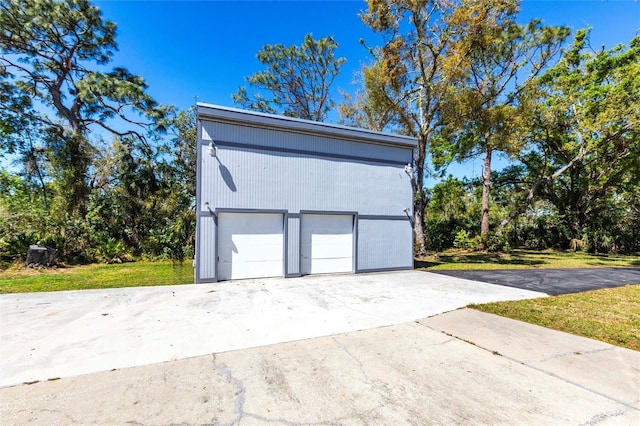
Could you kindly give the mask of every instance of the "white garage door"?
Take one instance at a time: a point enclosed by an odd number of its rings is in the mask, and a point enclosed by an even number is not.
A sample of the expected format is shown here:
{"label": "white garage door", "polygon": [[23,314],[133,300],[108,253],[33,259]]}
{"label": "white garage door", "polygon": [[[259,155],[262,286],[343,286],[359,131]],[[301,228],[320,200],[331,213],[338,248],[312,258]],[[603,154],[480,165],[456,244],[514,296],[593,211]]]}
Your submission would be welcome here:
{"label": "white garage door", "polygon": [[301,274],[348,272],[353,272],[353,215],[346,215],[303,214],[301,218]]}
{"label": "white garage door", "polygon": [[266,213],[219,213],[218,218],[218,280],[283,276],[283,215]]}

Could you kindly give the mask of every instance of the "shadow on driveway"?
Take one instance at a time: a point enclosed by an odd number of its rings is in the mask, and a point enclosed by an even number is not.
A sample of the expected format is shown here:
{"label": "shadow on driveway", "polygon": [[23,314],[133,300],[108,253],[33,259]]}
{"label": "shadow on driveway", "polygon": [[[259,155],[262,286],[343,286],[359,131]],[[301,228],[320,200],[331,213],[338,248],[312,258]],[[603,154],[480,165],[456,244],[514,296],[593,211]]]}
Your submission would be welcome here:
{"label": "shadow on driveway", "polygon": [[604,288],[610,288],[634,284],[640,284],[640,268],[586,268],[584,269],[531,269],[479,271],[475,270],[429,271],[434,273],[471,280],[541,292],[551,295],[556,295],[576,293]]}

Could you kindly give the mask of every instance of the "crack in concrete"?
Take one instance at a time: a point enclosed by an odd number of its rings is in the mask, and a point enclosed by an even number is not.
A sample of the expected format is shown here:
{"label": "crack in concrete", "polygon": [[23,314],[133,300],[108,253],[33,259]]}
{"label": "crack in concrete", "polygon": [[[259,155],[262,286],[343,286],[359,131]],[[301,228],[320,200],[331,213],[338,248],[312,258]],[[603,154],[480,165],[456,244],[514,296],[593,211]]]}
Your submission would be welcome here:
{"label": "crack in concrete", "polygon": [[252,413],[245,413],[245,417],[251,418],[257,420],[267,423],[278,423],[283,424],[289,426],[346,426],[345,424],[332,421],[308,422],[294,422],[284,419],[279,418],[275,419],[268,418]]}
{"label": "crack in concrete", "polygon": [[59,410],[45,409],[39,409],[35,412],[50,413],[57,414],[68,419],[69,423],[67,424],[81,424],[81,422],[79,422],[73,417],[67,413],[63,412]]}
{"label": "crack in concrete", "polygon": [[364,364],[354,355],[352,353],[343,343],[338,340],[336,336],[331,336],[332,339],[338,346],[340,348],[345,352],[358,364],[359,368],[362,372],[364,375]]}
{"label": "crack in concrete", "polygon": [[[623,407],[618,410],[613,412],[599,414],[593,417],[587,422],[580,426],[592,426],[612,418],[618,417],[626,413],[635,409],[627,407]],[[640,415],[640,410],[638,414]]]}
{"label": "crack in concrete", "polygon": [[212,357],[213,364],[215,369],[226,377],[229,381],[233,383],[238,387],[240,391],[235,401],[234,406],[237,416],[229,425],[231,426],[240,424],[244,418],[248,418],[258,420],[263,422],[276,424],[277,423],[284,424],[288,426],[343,426],[343,424],[335,421],[305,422],[295,422],[280,418],[275,419],[262,416],[244,410],[244,406],[246,399],[246,387],[242,381],[233,375],[232,371],[226,366],[217,362],[215,353]]}
{"label": "crack in concrete", "polygon": [[[601,392],[595,390],[570,380],[554,373],[512,357],[502,354],[497,351],[481,346],[450,333],[435,329],[427,325],[422,325],[435,331],[439,331],[444,334],[488,352],[500,356],[505,359],[532,369],[564,382],[572,385],[609,400],[622,405],[628,409],[637,410],[632,404],[632,402],[626,402]],[[596,352],[613,349],[613,347],[587,352],[583,352],[586,353]],[[541,362],[539,361],[530,361],[533,362]]]}
{"label": "crack in concrete", "polygon": [[462,341],[466,343],[470,344],[474,346],[478,346],[475,343],[465,340],[445,331],[439,330],[427,325],[420,322],[420,320],[416,320],[418,321],[414,321],[415,324],[436,332],[443,334],[451,338],[442,342],[434,343],[426,345],[426,347],[431,347],[442,346],[446,344],[450,343],[454,341]]}
{"label": "crack in concrete", "polygon": [[[355,413],[353,417],[359,418],[363,423],[364,424],[369,424],[373,423],[371,418],[370,419],[370,414],[374,412],[378,407],[373,407],[369,409]],[[340,419],[336,419],[337,424],[341,426],[344,426],[348,424],[346,423],[340,423],[345,420],[349,418],[338,418]],[[381,419],[378,418],[372,419],[380,421]]]}
{"label": "crack in concrete", "polygon": [[586,351],[576,351],[568,352],[560,354],[553,355],[546,358],[541,359],[529,362],[544,362],[556,359],[563,358],[567,356],[578,355],[585,355],[603,352],[610,351],[616,349],[612,345],[611,347]]}
{"label": "crack in concrete", "polygon": [[530,364],[523,363],[516,359],[507,356],[503,356],[504,358],[509,360],[513,362],[519,363],[527,367],[548,375],[555,378],[599,396],[603,397],[628,408],[634,410],[638,410],[632,406],[630,402],[623,401],[604,393],[590,388],[563,377],[559,375],[539,367],[534,366]]}
{"label": "crack in concrete", "polygon": [[227,368],[223,365],[219,365],[216,360],[216,354],[212,354],[212,359],[214,368],[230,381],[238,387],[239,391],[234,403],[234,408],[237,415],[235,420],[230,425],[239,424],[245,414],[243,408],[245,401],[246,389],[242,381],[234,376],[232,372]]}

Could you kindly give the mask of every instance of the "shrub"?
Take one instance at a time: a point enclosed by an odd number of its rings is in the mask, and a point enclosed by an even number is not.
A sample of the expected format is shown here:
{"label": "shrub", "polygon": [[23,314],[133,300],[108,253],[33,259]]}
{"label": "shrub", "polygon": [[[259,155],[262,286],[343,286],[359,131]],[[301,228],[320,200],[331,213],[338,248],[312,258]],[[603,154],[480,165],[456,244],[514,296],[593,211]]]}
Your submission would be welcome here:
{"label": "shrub", "polygon": [[112,238],[110,238],[94,248],[89,250],[91,256],[96,260],[100,262],[109,264],[116,263],[121,263],[133,260],[133,258],[128,247],[121,241],[116,240]]}
{"label": "shrub", "polygon": [[461,230],[456,233],[453,243],[454,248],[471,248],[473,243],[471,238],[466,230]]}

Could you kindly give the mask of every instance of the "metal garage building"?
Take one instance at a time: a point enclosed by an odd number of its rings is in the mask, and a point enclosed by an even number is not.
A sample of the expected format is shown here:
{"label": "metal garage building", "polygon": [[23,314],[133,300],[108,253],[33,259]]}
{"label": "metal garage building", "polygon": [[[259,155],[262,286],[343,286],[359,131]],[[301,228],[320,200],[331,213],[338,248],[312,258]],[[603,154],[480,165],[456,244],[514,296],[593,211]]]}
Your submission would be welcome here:
{"label": "metal garage building", "polygon": [[197,109],[197,219],[195,273],[196,282],[213,282],[221,280],[278,276],[292,277],[308,274],[412,269],[413,265],[412,240],[412,192],[410,180],[412,153],[417,141],[413,138],[199,103]]}

